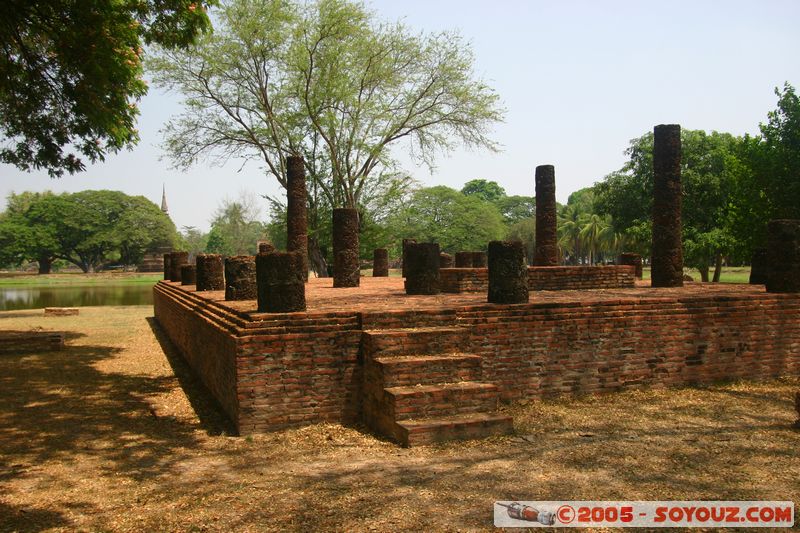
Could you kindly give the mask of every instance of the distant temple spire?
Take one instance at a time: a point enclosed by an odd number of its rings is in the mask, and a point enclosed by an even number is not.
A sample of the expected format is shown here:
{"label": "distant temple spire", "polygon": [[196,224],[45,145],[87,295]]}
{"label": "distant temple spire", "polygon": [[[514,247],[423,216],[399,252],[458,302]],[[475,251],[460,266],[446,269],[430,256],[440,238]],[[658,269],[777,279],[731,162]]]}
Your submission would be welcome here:
{"label": "distant temple spire", "polygon": [[162,186],[162,195],[161,210],[166,214],[168,214],[168,208],[165,191],[165,187],[163,183]]}

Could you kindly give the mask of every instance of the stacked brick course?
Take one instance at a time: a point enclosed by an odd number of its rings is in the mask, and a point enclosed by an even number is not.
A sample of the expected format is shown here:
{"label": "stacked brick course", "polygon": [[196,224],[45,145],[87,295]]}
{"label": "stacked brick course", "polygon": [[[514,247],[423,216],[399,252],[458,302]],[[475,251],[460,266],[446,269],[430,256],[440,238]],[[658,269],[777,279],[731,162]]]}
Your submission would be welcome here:
{"label": "stacked brick course", "polygon": [[[629,288],[635,286],[635,267],[627,266],[580,266],[576,267],[559,266],[555,267],[528,267],[528,287],[530,291],[553,290],[561,290]],[[456,268],[440,270],[442,292],[453,293],[488,292],[488,269],[478,269]]]}

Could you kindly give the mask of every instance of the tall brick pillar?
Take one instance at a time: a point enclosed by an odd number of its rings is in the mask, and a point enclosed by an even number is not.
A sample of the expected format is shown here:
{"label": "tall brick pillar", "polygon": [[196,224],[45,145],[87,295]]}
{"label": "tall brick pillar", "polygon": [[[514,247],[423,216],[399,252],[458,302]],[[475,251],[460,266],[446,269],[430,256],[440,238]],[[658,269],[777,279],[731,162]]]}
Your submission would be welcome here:
{"label": "tall brick pillar", "polygon": [[555,191],[555,173],[553,165],[542,165],[535,168],[535,187],[536,219],[534,265],[539,266],[559,266],[559,257],[557,231],[557,213]]}
{"label": "tall brick pillar", "polygon": [[406,263],[407,261],[406,251],[407,245],[411,244],[416,243],[415,239],[405,238],[407,239],[402,239],[402,259],[401,257],[402,262],[401,267],[402,277],[405,278],[407,277]]}
{"label": "tall brick pillar", "polygon": [[651,273],[652,287],[683,287],[682,225],[681,220],[682,192],[681,183],[681,130],[679,125],[659,125],[654,128],[654,150],[653,155],[654,189],[652,220],[653,224]]}
{"label": "tall brick pillar", "polygon": [[218,254],[200,254],[196,256],[196,291],[216,291],[225,289],[224,275],[223,256]]}
{"label": "tall brick pillar", "polygon": [[780,293],[800,293],[800,220],[793,220],[783,219],[781,220],[771,220],[768,224],[767,248],[768,258],[768,271],[766,285],[767,292]]}
{"label": "tall brick pillar", "polygon": [[308,281],[308,248],[307,205],[307,193],[304,162],[304,158],[297,156],[288,156],[287,161],[287,251],[299,251],[303,259],[300,268],[304,280]]}
{"label": "tall brick pillar", "polygon": [[525,303],[529,302],[528,273],[523,244],[518,241],[491,241],[488,247],[488,303],[511,304]]}
{"label": "tall brick pillar", "polygon": [[389,277],[389,271],[388,250],[384,248],[379,248],[374,250],[373,261],[373,277]]}
{"label": "tall brick pillar", "polygon": [[407,270],[407,277],[405,283],[405,287],[407,295],[432,295],[440,293],[440,275],[439,271],[440,249],[438,243],[409,243],[406,248]]}
{"label": "tall brick pillar", "polygon": [[334,261],[334,279],[333,288],[356,287],[360,286],[360,265],[358,253],[359,247],[359,215],[356,209],[341,208],[333,210],[333,223],[332,234]]}
{"label": "tall brick pillar", "polygon": [[305,281],[302,276],[303,257],[299,251],[293,252],[274,252],[256,255],[257,304],[259,312],[297,312],[306,310],[305,289]]}

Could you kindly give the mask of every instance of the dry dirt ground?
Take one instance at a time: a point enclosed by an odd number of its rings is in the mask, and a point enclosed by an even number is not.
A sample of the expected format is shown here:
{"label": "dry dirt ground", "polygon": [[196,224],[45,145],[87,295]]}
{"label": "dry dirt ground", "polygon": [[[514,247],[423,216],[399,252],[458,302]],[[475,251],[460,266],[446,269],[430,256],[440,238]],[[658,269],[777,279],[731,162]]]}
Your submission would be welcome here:
{"label": "dry dirt ground", "polygon": [[763,383],[735,383],[703,388],[637,391],[603,396],[513,405],[505,408],[515,416],[516,436],[404,450],[360,430],[330,424],[253,437],[231,437],[225,422],[153,322],[151,307],[82,308],[79,317],[44,317],[41,310],[0,313],[0,330],[43,328],[70,332],[65,351],[0,355],[0,531],[447,531],[492,529],[492,503],[496,500],[653,500],[768,500],[800,500],[800,432],[790,428],[795,417],[791,397],[800,384],[798,377]]}

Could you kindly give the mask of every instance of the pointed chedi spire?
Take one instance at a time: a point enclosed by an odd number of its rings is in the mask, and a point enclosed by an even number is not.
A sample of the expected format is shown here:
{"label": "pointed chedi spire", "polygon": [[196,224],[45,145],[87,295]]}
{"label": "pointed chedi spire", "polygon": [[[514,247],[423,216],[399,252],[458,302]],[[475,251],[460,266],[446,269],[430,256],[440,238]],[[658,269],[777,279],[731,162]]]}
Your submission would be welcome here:
{"label": "pointed chedi spire", "polygon": [[165,187],[163,183],[162,186],[162,195],[161,210],[166,214],[168,214],[168,208],[165,191]]}

